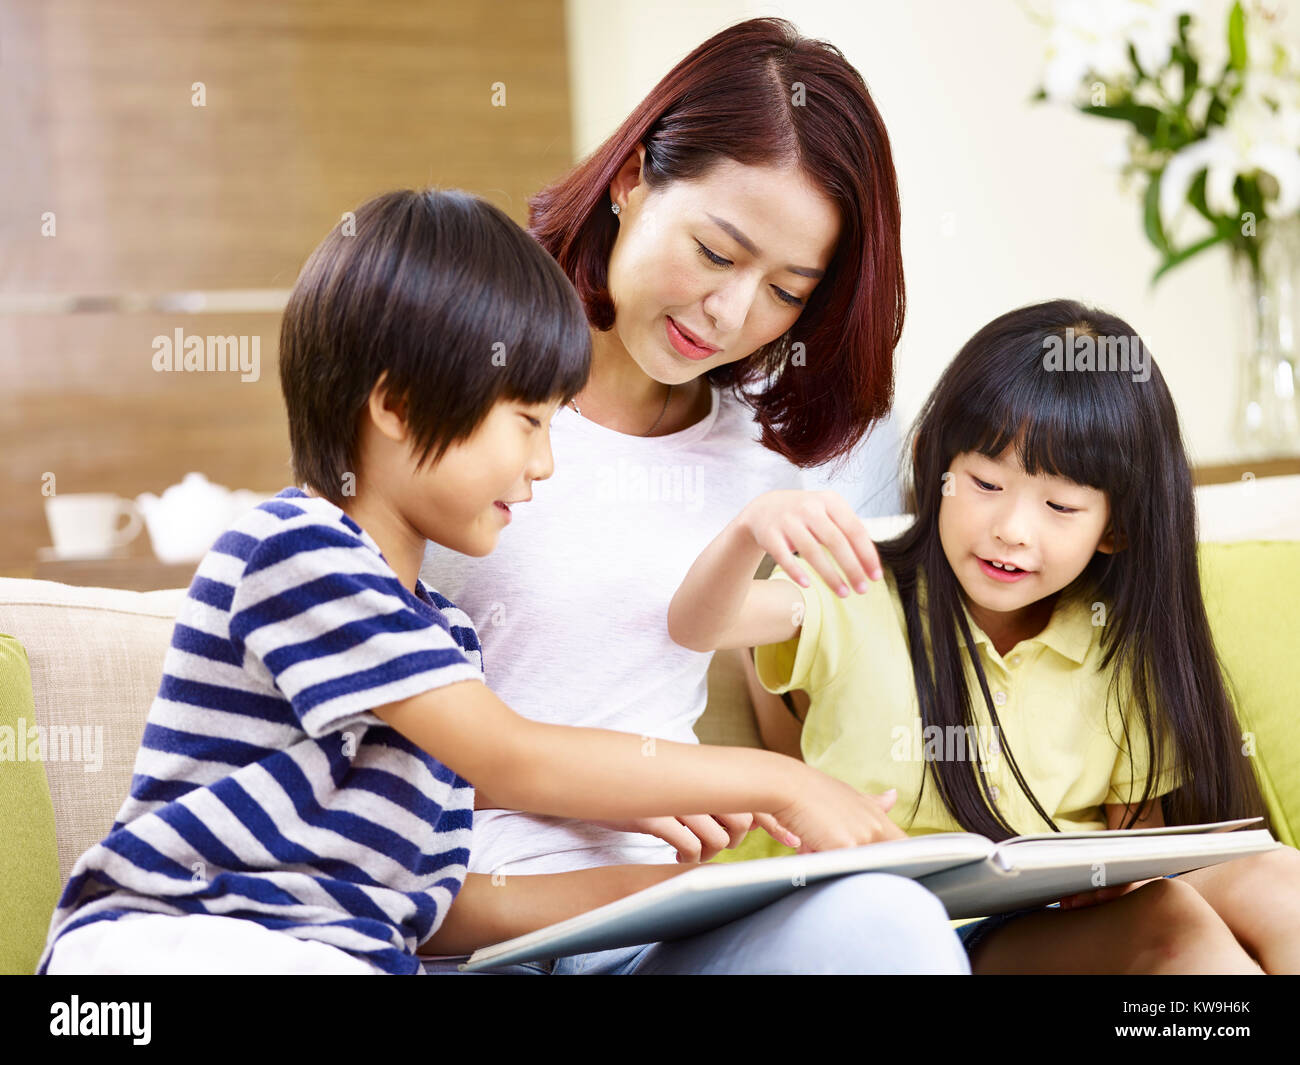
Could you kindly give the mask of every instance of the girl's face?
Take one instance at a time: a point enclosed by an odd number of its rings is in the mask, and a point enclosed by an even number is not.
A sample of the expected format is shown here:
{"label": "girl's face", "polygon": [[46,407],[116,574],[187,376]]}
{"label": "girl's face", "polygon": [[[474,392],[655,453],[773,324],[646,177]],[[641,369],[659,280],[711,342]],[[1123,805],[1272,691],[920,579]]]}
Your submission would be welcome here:
{"label": "girl's face", "polygon": [[945,477],[939,511],[939,532],[944,553],[960,584],[971,615],[989,635],[1019,628],[1027,619],[1038,617],[1034,605],[1069,585],[1084,570],[1096,551],[1111,552],[1114,548],[1108,531],[1110,514],[1106,493],[1062,478],[1041,474],[1030,477],[1024,470],[1011,446],[994,460],[973,451],[955,456]]}
{"label": "girl's face", "polygon": [[[743,359],[792,328],[833,256],[840,229],[839,209],[797,170],[747,166],[723,158],[704,178],[673,182],[653,192],[639,179],[644,146],[638,145],[637,156],[630,158],[611,185],[611,199],[620,205],[619,230],[608,264],[608,287],[617,312],[612,334],[647,376],[669,385],[688,381],[717,366]],[[678,329],[714,351],[702,351],[684,343]]]}

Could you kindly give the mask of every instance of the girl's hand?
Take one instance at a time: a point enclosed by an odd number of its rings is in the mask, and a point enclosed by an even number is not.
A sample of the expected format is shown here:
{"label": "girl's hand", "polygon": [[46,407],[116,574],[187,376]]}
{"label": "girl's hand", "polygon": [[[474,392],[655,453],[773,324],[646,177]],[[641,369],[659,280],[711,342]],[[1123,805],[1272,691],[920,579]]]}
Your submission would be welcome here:
{"label": "girl's hand", "polygon": [[[867,590],[866,577],[879,581],[882,572],[878,554],[862,521],[843,497],[833,491],[782,490],[764,493],[749,503],[736,518],[737,524],[795,580],[806,588],[810,581],[800,561],[810,566],[843,598],[850,594],[844,578],[861,594]],[[823,547],[828,549],[843,572],[842,578],[828,558]]]}
{"label": "girl's hand", "polygon": [[[886,815],[897,799],[896,788],[879,795],[866,795],[846,783],[805,765],[807,776],[798,792],[799,798],[775,814],[778,825],[794,833],[801,841],[797,852],[804,853],[863,845],[886,840],[906,838],[906,834]],[[759,814],[757,822],[767,828],[762,819],[768,815]],[[774,838],[781,838],[769,829]]]}
{"label": "girl's hand", "polygon": [[[598,821],[592,822],[617,831],[642,833],[655,836],[672,845],[677,851],[677,860],[681,863],[708,862],[722,850],[737,847],[759,818],[767,820],[760,824],[777,842],[786,843],[792,837],[776,820],[761,814],[741,813],[737,814],[650,817],[619,821]],[[789,845],[799,846],[797,838]]]}
{"label": "girl's hand", "polygon": [[1102,903],[1121,896],[1157,878],[1151,878],[1121,885],[1109,886],[1068,896],[1059,900],[1060,909],[1079,909]]}

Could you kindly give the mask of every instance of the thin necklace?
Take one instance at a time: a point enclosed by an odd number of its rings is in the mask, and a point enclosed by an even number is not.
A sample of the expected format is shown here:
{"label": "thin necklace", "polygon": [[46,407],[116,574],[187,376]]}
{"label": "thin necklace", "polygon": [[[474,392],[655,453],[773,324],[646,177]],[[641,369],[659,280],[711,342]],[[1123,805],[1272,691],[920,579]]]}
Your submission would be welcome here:
{"label": "thin necklace", "polygon": [[[669,385],[667,394],[666,394],[663,408],[655,422],[646,433],[641,435],[649,436],[661,422],[668,407],[673,385]],[[581,412],[576,403],[576,399],[570,401],[570,404],[577,414],[581,415]]]}

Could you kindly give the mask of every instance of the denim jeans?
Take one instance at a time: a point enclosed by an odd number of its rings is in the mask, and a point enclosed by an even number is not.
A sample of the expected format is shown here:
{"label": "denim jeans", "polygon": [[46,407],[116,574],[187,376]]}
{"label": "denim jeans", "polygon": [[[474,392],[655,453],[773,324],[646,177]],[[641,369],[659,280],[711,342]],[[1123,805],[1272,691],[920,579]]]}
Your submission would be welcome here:
{"label": "denim jeans", "polygon": [[[486,974],[640,974],[970,974],[969,959],[938,898],[911,879],[883,873],[859,873],[801,888],[758,911],[713,930],[682,939],[482,970]],[[455,974],[462,959],[450,958],[423,962],[427,974]]]}

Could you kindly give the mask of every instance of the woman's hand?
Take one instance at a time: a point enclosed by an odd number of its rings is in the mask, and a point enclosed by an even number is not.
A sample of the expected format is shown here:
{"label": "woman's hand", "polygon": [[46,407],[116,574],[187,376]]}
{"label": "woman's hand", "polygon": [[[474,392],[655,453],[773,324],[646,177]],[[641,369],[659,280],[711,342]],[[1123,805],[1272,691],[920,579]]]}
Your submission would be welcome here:
{"label": "woman's hand", "polygon": [[[676,848],[678,863],[708,862],[722,850],[737,847],[758,820],[766,816],[749,813],[734,814],[652,817],[613,822],[605,821],[592,822],[617,831],[642,833],[656,836]],[[791,836],[772,819],[766,824],[761,824],[778,842],[785,843]]]}
{"label": "woman's hand", "polygon": [[[807,588],[810,581],[800,561],[811,567],[843,598],[850,594],[844,578],[860,593],[867,591],[867,578],[879,580],[882,573],[879,557],[862,521],[843,497],[833,491],[780,490],[765,493],[752,500],[739,514],[735,522],[796,581]],[[844,574],[838,573],[823,548],[828,549]]]}

